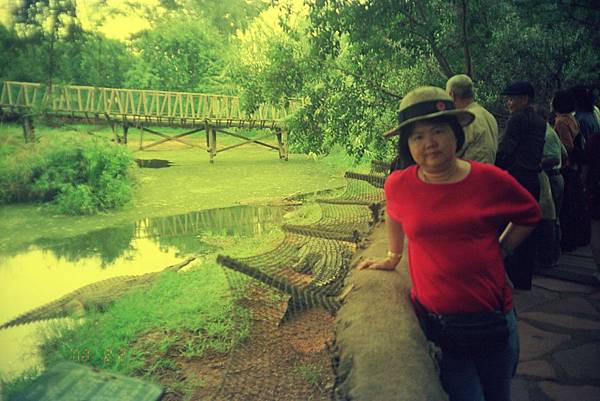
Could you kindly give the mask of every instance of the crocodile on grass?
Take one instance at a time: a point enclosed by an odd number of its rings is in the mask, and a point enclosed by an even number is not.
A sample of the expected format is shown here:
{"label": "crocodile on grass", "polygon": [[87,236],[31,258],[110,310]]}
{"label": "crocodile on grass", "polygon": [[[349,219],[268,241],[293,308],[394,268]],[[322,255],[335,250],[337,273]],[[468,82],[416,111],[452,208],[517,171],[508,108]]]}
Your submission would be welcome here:
{"label": "crocodile on grass", "polygon": [[1,325],[0,330],[39,321],[69,316],[82,316],[84,312],[91,309],[104,310],[118,297],[133,290],[148,287],[163,272],[172,271],[177,272],[196,258],[188,258],[180,263],[170,266],[160,271],[135,276],[131,275],[113,277],[87,285],[65,295],[58,299],[29,311]]}
{"label": "crocodile on grass", "polygon": [[293,304],[295,309],[299,310],[317,306],[321,306],[334,315],[341,305],[340,301],[334,296],[328,295],[320,289],[307,285],[303,286],[289,281],[286,277],[267,273],[256,267],[250,265],[239,260],[223,255],[217,255],[217,263],[253,278],[265,284],[282,292],[289,294],[292,298],[287,302]]}

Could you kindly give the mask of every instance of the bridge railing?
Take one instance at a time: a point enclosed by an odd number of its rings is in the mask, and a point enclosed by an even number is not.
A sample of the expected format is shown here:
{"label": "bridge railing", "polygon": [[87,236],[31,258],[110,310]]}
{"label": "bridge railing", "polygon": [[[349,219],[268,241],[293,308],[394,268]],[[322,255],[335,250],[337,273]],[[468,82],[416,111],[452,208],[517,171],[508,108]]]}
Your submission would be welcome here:
{"label": "bridge railing", "polygon": [[242,109],[239,96],[231,96],[185,92],[177,92],[150,90],[126,89],[70,85],[55,85],[51,87],[38,83],[3,81],[0,99],[0,106],[21,112],[25,110],[39,109],[53,113],[104,115],[123,117],[161,119],[211,119],[280,121],[299,107],[302,103],[300,99],[290,99],[287,106],[262,105],[253,114],[248,114]]}

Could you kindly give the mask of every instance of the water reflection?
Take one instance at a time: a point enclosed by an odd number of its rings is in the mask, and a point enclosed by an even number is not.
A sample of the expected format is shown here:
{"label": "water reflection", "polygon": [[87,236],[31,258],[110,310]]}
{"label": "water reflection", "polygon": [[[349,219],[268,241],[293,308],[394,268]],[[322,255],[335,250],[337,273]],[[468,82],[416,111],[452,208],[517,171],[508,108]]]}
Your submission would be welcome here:
{"label": "water reflection", "polygon": [[[218,249],[209,239],[216,236],[248,237],[265,233],[282,224],[284,209],[279,207],[240,206],[232,208],[215,209],[161,218],[150,218],[113,228],[99,230],[75,237],[58,240],[46,238],[29,245],[27,249],[11,254],[0,254],[0,324],[27,311],[56,299],[80,287],[115,276],[128,275],[137,275],[160,270],[167,266],[180,262],[184,257],[208,255]],[[35,332],[48,323],[38,323],[0,330],[0,376],[10,377],[37,363]]]}
{"label": "water reflection", "polygon": [[284,209],[277,207],[240,206],[231,208],[213,209],[162,218],[152,218],[137,222],[138,237],[154,237],[163,238],[171,236],[178,236],[188,234],[219,235],[228,235],[249,236],[262,234],[263,232],[281,224]]}
{"label": "water reflection", "polygon": [[166,217],[142,219],[134,223],[95,231],[83,235],[59,240],[43,238],[36,241],[33,248],[43,249],[54,254],[57,259],[63,259],[70,262],[75,262],[88,258],[99,258],[101,267],[106,268],[114,264],[119,258],[139,252],[133,241],[141,239],[151,239],[162,249],[176,248],[180,256],[209,253],[216,250],[213,245],[202,241],[202,238],[216,235],[237,236],[248,236],[259,235],[281,224],[283,217],[283,209],[279,207],[240,206],[231,208],[213,209]]}
{"label": "water reflection", "polygon": [[52,252],[59,259],[63,259],[70,262],[75,262],[79,260],[94,257],[98,257],[103,268],[113,264],[122,256],[134,250],[132,243],[135,237],[136,231],[135,224],[129,224],[120,227],[110,228],[94,231],[87,234],[60,240],[61,241],[43,238],[35,242],[36,247]]}

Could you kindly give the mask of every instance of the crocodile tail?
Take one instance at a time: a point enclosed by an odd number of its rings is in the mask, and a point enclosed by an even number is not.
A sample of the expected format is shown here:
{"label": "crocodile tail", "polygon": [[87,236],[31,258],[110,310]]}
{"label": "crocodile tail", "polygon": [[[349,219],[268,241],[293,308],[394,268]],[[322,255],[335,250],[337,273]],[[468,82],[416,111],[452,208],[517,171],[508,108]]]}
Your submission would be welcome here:
{"label": "crocodile tail", "polygon": [[[115,284],[121,282],[131,282],[131,287],[135,287],[134,282],[139,281],[153,277],[164,271],[178,271],[193,261],[195,258],[191,257],[177,264],[167,267],[161,271],[157,272],[153,272],[138,276],[134,276],[130,275],[113,277],[81,287],[71,292],[56,300],[31,310],[11,320],[0,325],[0,330],[6,329],[12,327],[49,319],[65,317],[69,315],[73,312],[73,303],[77,302],[78,297],[102,287],[110,287],[114,288]],[[79,306],[84,309],[84,304]],[[126,288],[122,292],[126,292]]]}
{"label": "crocodile tail", "polygon": [[65,306],[67,305],[63,302],[54,301],[29,311],[11,320],[0,325],[0,330],[40,321],[69,316],[70,312]]}

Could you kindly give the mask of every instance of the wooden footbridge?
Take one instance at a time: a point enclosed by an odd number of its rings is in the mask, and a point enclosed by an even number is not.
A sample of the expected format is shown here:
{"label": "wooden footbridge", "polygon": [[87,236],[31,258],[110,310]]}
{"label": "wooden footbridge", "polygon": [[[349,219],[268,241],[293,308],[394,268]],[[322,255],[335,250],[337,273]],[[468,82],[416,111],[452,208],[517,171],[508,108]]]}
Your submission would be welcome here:
{"label": "wooden footbridge", "polygon": [[[26,141],[32,139],[33,133],[32,115],[43,114],[61,119],[93,124],[107,124],[111,126],[117,142],[127,143],[128,128],[133,127],[141,130],[139,150],[146,149],[169,141],[173,141],[208,151],[211,163],[217,153],[247,144],[253,143],[277,150],[281,159],[288,160],[288,133],[283,124],[284,119],[301,105],[300,99],[290,99],[285,106],[261,105],[254,113],[247,113],[241,106],[239,97],[231,96],[185,92],[175,92],[151,90],[123,89],[70,85],[56,85],[50,86],[38,83],[3,81],[0,99],[0,112],[7,114],[18,114],[23,122]],[[220,148],[217,147],[217,132],[241,139],[240,143]],[[254,138],[250,138],[227,129],[231,128],[254,129],[265,129],[269,132]],[[195,143],[183,138],[202,131],[206,133],[206,143]],[[162,133],[155,127],[181,127],[185,132],[173,135]],[[143,144],[143,133],[155,135],[162,138],[149,144]],[[270,137],[277,137],[277,146],[263,141]]]}

